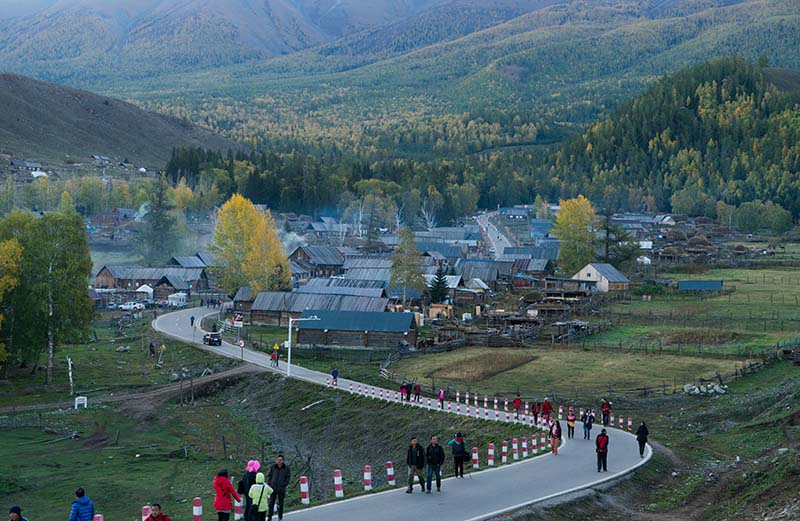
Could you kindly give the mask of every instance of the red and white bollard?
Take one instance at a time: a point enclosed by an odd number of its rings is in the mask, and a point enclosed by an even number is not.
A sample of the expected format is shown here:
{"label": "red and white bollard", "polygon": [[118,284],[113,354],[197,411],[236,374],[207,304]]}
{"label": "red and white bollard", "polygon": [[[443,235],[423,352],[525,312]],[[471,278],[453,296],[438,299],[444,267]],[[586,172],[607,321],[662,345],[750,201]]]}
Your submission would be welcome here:
{"label": "red and white bollard", "polygon": [[526,401],[524,404],[524,415],[527,416],[529,415],[529,403]]}
{"label": "red and white bollard", "polygon": [[613,413],[610,413],[610,426],[613,427],[615,421],[615,417]]}
{"label": "red and white bollard", "polygon": [[470,404],[469,403],[470,394],[469,391],[465,391],[464,403],[466,404]]}
{"label": "red and white bollard", "polygon": [[507,462],[508,448],[508,442],[504,440],[501,445],[501,462],[502,464],[506,464]]}
{"label": "red and white bollard", "polygon": [[547,437],[545,433],[541,433],[540,438],[540,443],[542,453],[547,451]]}
{"label": "red and white bollard", "polygon": [[195,497],[193,500],[193,521],[202,521],[203,516],[202,499],[199,497]]}
{"label": "red and white bollard", "polygon": [[483,408],[486,409],[488,408],[488,395],[484,395]]}
{"label": "red and white bollard", "polygon": [[334,473],[334,478],[335,498],[343,498],[344,496],[342,477],[341,470],[335,468]]}
{"label": "red and white bollard", "polygon": [[[244,511],[243,502],[241,499],[238,501],[234,500],[234,521],[241,521],[244,517]],[[233,477],[231,477],[231,483],[234,488],[236,488],[236,483]]]}
{"label": "red and white bollard", "polygon": [[447,402],[447,410],[448,412],[452,412],[452,402]]}
{"label": "red and white bollard", "polygon": [[521,440],[522,451],[522,455],[523,459],[528,457],[529,456],[527,438],[523,436]]}
{"label": "red and white bollard", "polygon": [[475,417],[479,419],[480,419],[480,409],[477,407],[475,407]]}
{"label": "red and white bollard", "polygon": [[150,516],[152,512],[152,509],[150,505],[146,505],[142,507],[141,513],[142,517],[142,521],[146,521]]}
{"label": "red and white bollard", "polygon": [[633,422],[632,417],[628,417],[627,426],[629,431],[632,431]]}
{"label": "red and white bollard", "polygon": [[456,394],[456,403],[460,403],[460,393],[457,389]]}
{"label": "red and white bollard", "polygon": [[375,389],[374,387],[372,388],[371,397],[374,399],[376,396]]}
{"label": "red and white bollard", "polygon": [[564,410],[563,406],[560,405],[558,411],[558,418],[559,420],[563,420],[563,410]]}
{"label": "red and white bollard", "polygon": [[371,466],[367,465],[364,468],[364,476],[363,481],[364,491],[368,491],[372,490],[372,477]]}
{"label": "red and white bollard", "polygon": [[533,416],[529,416],[529,424],[531,427],[535,427],[535,420]]}
{"label": "red and white bollard", "polygon": [[512,438],[512,459],[514,460],[518,460],[519,458],[519,450],[518,439],[516,438]]}
{"label": "red and white bollard", "polygon": [[328,377],[326,377],[326,386],[330,386],[331,385],[330,380],[330,378]]}
{"label": "red and white bollard", "polygon": [[619,429],[624,429],[624,418],[623,416],[619,416],[618,419],[618,425]]}
{"label": "red and white bollard", "polygon": [[496,397],[494,397],[494,405],[493,407],[496,411],[498,408],[498,398]]}
{"label": "red and white bollard", "polygon": [[582,407],[580,408],[579,409],[579,419],[583,417],[584,413],[584,408]]}
{"label": "red and white bollard", "polygon": [[93,521],[104,521],[104,516],[101,514],[95,514],[93,517]]}
{"label": "red and white bollard", "polygon": [[386,462],[387,481],[390,486],[394,486],[396,485],[395,474],[393,464],[393,462],[389,461]]}
{"label": "red and white bollard", "polygon": [[427,406],[428,408],[432,408],[432,403],[430,398],[427,398]]}
{"label": "red and white bollard", "polygon": [[505,421],[508,422],[510,421],[510,414],[507,410],[505,413]]}
{"label": "red and white bollard", "polygon": [[478,408],[479,406],[479,398],[478,393],[474,393],[473,396],[473,403],[475,408]]}
{"label": "red and white bollard", "polygon": [[534,455],[538,454],[539,448],[538,450],[537,439],[537,435],[533,434],[531,437],[532,448],[532,452]]}
{"label": "red and white bollard", "polygon": [[473,447],[472,452],[472,459],[473,469],[479,469],[479,464],[478,449],[477,447]]}
{"label": "red and white bollard", "polygon": [[489,443],[488,448],[488,466],[494,466],[494,456],[495,450],[494,445],[493,443]]}
{"label": "red and white bollard", "polygon": [[488,407],[484,407],[484,416],[486,420],[489,420],[489,411]]}
{"label": "red and white bollard", "polygon": [[461,404],[457,403],[456,408],[456,414],[461,414],[460,405]]}
{"label": "red and white bollard", "polygon": [[379,391],[379,397],[382,401],[384,399],[384,395],[382,387]]}
{"label": "red and white bollard", "polygon": [[308,479],[306,476],[301,476],[299,479],[300,488],[301,504],[307,505],[310,504],[309,488]]}
{"label": "red and white bollard", "polygon": [[394,396],[395,401],[400,401],[400,396],[399,392],[395,391]]}
{"label": "red and white bollard", "polygon": [[499,421],[499,412],[496,407],[495,410],[495,421]]}
{"label": "red and white bollard", "polygon": [[349,390],[350,394],[353,394],[353,385],[351,382],[349,385]]}
{"label": "red and white bollard", "polygon": [[466,403],[466,407],[465,412],[466,410],[466,415],[470,415],[470,406],[468,400]]}
{"label": "red and white bollard", "polygon": [[508,406],[509,402],[507,396],[504,400],[504,411],[508,411]]}
{"label": "red and white bollard", "polygon": [[361,384],[358,384],[357,388],[357,392],[358,394],[362,394],[362,388]]}

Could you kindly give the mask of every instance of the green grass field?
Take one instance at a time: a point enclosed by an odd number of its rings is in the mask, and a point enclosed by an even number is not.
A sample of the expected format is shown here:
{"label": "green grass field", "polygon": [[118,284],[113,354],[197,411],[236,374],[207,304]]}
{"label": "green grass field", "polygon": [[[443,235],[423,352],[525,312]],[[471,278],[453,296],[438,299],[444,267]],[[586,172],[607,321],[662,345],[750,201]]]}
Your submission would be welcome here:
{"label": "green grass field", "polygon": [[540,398],[552,392],[571,393],[575,390],[584,391],[628,390],[665,384],[671,387],[675,383],[680,386],[699,377],[710,378],[717,372],[723,373],[731,371],[740,366],[740,362],[708,358],[667,355],[646,355],[575,349],[541,350],[522,350],[506,348],[475,348],[461,349],[442,354],[421,356],[402,360],[392,365],[392,370],[407,377],[416,378],[428,384],[433,380],[437,386],[446,385],[491,394],[510,394],[518,391],[527,396]]}

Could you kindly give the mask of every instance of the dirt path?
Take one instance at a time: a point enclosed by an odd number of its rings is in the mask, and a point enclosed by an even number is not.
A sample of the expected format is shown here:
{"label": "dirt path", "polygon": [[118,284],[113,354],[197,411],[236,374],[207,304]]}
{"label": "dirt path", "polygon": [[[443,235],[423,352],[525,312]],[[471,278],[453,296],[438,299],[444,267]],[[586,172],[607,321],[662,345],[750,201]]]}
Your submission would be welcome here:
{"label": "dirt path", "polygon": [[[102,404],[115,403],[133,400],[152,403],[164,401],[178,397],[182,393],[187,393],[189,383],[185,381],[181,384],[180,382],[151,387],[144,391],[94,397],[90,398],[90,404]],[[217,373],[200,377],[194,379],[192,384],[195,388],[199,388],[210,383],[260,372],[264,372],[264,369],[252,364],[241,364],[230,369]],[[6,415],[15,412],[20,413],[25,412],[72,408],[75,401],[63,401],[44,404],[36,404],[0,407],[0,415]]]}

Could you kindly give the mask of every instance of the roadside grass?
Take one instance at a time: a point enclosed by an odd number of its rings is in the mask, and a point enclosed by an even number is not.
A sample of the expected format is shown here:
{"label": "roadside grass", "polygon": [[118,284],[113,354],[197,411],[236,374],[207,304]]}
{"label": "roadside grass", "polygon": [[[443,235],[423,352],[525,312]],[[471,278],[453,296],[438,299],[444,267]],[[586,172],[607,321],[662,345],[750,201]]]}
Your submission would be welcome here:
{"label": "roadside grass", "polygon": [[[506,348],[474,348],[461,349],[434,355],[424,355],[402,360],[392,365],[392,370],[402,375],[439,386],[448,385],[483,393],[510,394],[516,392],[539,397],[552,391],[570,393],[576,390],[628,390],[644,387],[682,385],[699,377],[710,377],[719,372],[732,371],[740,362],[708,358],[667,355],[649,355],[575,349],[547,349],[525,350]],[[492,360],[490,368],[506,368],[499,372],[486,369],[488,359]],[[473,379],[467,375],[477,375]]]}
{"label": "roadside grass", "polygon": [[[134,387],[169,383],[172,374],[184,372],[196,375],[201,373],[206,367],[219,369],[231,366],[234,362],[194,348],[190,345],[164,337],[149,327],[151,316],[146,311],[144,317],[135,321],[118,336],[116,329],[109,324],[110,313],[103,313],[93,326],[97,341],[59,346],[56,351],[53,380],[48,386],[44,384],[46,353],[41,354],[39,369],[32,375],[30,367],[12,369],[10,379],[0,385],[0,405],[17,405],[63,401],[71,401],[67,357],[71,358],[74,365],[73,372],[76,393],[88,396]],[[166,346],[162,360],[162,367],[156,367],[157,360],[149,359],[148,346],[151,341],[159,348],[162,344]],[[119,347],[128,351],[117,352]]]}

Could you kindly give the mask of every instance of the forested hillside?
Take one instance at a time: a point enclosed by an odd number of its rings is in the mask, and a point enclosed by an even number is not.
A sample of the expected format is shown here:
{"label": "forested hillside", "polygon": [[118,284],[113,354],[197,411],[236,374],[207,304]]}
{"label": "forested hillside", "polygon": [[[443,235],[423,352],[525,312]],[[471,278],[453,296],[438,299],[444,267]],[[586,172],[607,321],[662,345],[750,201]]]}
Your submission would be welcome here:
{"label": "forested hillside", "polygon": [[769,71],[786,88],[796,88],[793,92],[783,93],[767,81],[762,67],[736,58],[727,58],[689,68],[659,81],[642,95],[620,107],[611,115],[560,147],[534,175],[534,191],[565,195],[582,193],[613,208],[632,206],[646,202],[652,209],[671,210],[681,213],[715,216],[717,200],[736,205],[752,200],[770,200],[787,208],[796,216],[800,214],[800,108],[800,85],[787,72]]}

